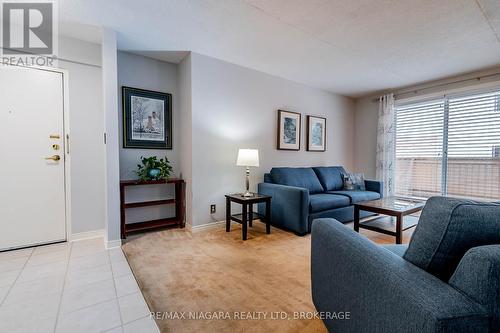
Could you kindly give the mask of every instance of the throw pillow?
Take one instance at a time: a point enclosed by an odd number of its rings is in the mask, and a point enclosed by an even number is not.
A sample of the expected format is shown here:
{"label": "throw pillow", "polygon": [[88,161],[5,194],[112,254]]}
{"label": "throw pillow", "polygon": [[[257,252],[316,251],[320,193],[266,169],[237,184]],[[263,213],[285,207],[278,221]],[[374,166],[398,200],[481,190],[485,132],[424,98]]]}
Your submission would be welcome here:
{"label": "throw pillow", "polygon": [[343,175],[342,173],[343,183],[343,189],[349,191],[364,191],[366,190],[365,185],[364,174],[360,173],[344,173]]}

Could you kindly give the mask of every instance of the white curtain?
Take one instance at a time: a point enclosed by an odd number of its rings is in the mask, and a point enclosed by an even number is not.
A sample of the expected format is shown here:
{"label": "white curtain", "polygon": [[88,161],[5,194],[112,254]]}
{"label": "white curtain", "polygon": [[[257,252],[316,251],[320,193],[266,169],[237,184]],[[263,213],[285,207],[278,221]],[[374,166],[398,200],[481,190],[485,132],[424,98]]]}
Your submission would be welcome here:
{"label": "white curtain", "polygon": [[385,196],[390,196],[394,195],[395,161],[395,118],[394,97],[392,93],[384,96],[380,97],[379,103],[378,118],[377,144],[376,159],[376,173],[377,179],[383,181],[384,187],[383,191]]}

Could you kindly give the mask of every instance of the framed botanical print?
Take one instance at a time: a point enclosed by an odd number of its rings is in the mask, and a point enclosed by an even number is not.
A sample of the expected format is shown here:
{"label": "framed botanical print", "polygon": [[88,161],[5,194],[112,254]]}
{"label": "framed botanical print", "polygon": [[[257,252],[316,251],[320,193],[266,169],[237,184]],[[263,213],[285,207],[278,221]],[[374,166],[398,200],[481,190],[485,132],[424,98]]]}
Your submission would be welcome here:
{"label": "framed botanical print", "polygon": [[158,92],[123,86],[122,91],[123,125],[123,148],[160,149],[172,149],[172,95],[167,93]]}
{"label": "framed botanical print", "polygon": [[326,118],[307,115],[307,151],[319,151],[323,152],[326,151]]}
{"label": "framed botanical print", "polygon": [[300,150],[301,123],[301,114],[299,113],[281,110],[278,110],[278,126],[277,149],[282,150]]}

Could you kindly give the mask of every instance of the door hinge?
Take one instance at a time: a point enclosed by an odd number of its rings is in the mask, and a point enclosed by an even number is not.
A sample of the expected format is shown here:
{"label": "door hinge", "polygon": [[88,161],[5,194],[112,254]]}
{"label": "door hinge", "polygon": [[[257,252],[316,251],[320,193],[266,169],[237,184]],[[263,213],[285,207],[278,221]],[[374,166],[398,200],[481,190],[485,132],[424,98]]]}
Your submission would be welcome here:
{"label": "door hinge", "polygon": [[107,142],[107,137],[105,132],[104,134],[104,144],[108,143]]}

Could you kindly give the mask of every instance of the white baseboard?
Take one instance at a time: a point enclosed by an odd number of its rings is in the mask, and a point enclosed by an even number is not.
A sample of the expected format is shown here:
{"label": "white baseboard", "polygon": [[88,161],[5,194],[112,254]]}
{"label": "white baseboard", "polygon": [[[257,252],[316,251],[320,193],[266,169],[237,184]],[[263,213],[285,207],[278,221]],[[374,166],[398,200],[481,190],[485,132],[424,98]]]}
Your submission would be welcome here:
{"label": "white baseboard", "polygon": [[105,244],[106,249],[118,248],[121,247],[122,244],[122,240],[120,239],[118,240],[116,240],[106,241]]}
{"label": "white baseboard", "polygon": [[200,231],[217,227],[220,227],[221,225],[225,225],[226,221],[224,220],[220,221],[217,221],[204,224],[195,226],[191,226],[191,231],[194,232]]}
{"label": "white baseboard", "polygon": [[97,238],[103,238],[105,234],[105,230],[103,229],[99,230],[95,230],[86,232],[76,233],[71,235],[70,240],[71,242],[76,241],[88,239]]}

